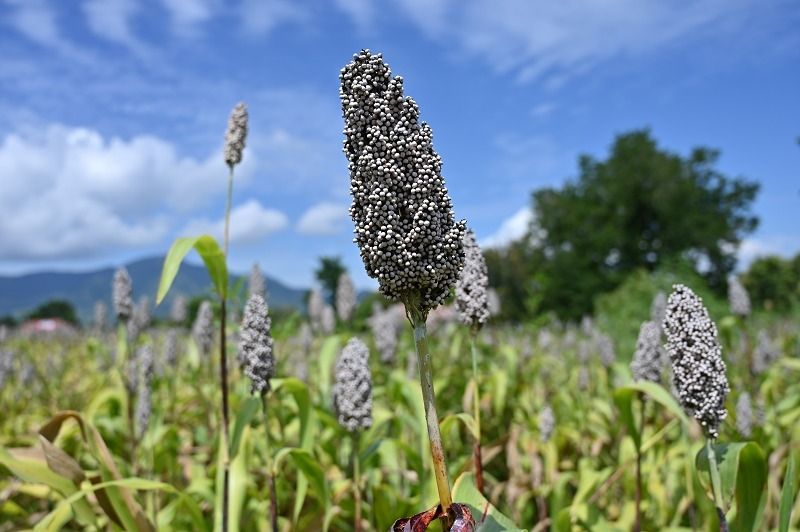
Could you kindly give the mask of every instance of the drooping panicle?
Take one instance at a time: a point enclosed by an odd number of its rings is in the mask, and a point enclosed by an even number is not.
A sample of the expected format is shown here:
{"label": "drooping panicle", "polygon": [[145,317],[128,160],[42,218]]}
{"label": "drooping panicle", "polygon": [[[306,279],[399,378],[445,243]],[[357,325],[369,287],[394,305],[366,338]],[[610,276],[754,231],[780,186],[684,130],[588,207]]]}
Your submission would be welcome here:
{"label": "drooping panicle", "polygon": [[419,108],[412,98],[404,95],[402,77],[394,77],[381,55],[363,49],[340,73],[340,96],[345,124],[344,150],[349,163],[352,201],[350,213],[355,225],[355,240],[368,275],[378,280],[380,290],[386,297],[410,304],[424,316],[447,297],[458,278],[464,259],[462,244],[465,222],[455,222],[451,200],[441,174],[442,162],[432,145],[432,129],[425,123],[419,123]]}
{"label": "drooping panicle", "polygon": [[266,300],[267,297],[266,292],[266,281],[258,263],[254,263],[251,269],[249,280],[249,295],[259,295]]}
{"label": "drooping panicle", "polygon": [[170,311],[170,317],[171,321],[178,325],[183,325],[186,321],[188,313],[188,305],[186,297],[179,294],[173,299]]}
{"label": "drooping panicle", "polygon": [[751,305],[749,296],[746,289],[737,277],[730,277],[728,284],[728,296],[731,313],[737,316],[744,317],[749,315],[751,311]]}
{"label": "drooping panicle", "polygon": [[240,330],[239,353],[239,360],[244,372],[251,381],[251,393],[265,395],[270,389],[270,379],[275,375],[275,363],[273,351],[273,339],[271,335],[271,323],[266,302],[260,294],[253,294],[249,298],[245,308]]}
{"label": "drooping panicle", "polygon": [[241,162],[244,148],[248,131],[248,111],[246,105],[240,101],[233,109],[229,118],[225,139],[224,155],[225,161],[231,169]]}
{"label": "drooping panicle", "polygon": [[369,351],[366,345],[358,338],[352,338],[343,349],[335,365],[335,383],[333,389],[334,408],[340,425],[350,432],[366,429],[372,425],[372,380],[368,363]]}
{"label": "drooping panicle", "polygon": [[463,240],[465,259],[463,267],[456,285],[456,307],[458,311],[460,320],[474,331],[478,331],[488,320],[490,316],[490,312],[488,292],[488,271],[483,254],[475,238],[474,232],[468,229],[465,233]]}
{"label": "drooping panicle", "polygon": [[203,301],[199,307],[192,331],[192,335],[196,344],[202,355],[207,356],[211,353],[214,337],[213,310],[210,301]]}
{"label": "drooping panicle", "polygon": [[696,419],[704,428],[709,437],[717,438],[719,434],[719,426],[726,416],[725,399],[730,390],[726,374],[726,366],[723,360],[716,327],[702,301],[692,290],[681,284],[676,284],[668,299],[667,310],[663,326],[667,339],[666,349],[672,365],[673,381],[680,402],[685,411]]}
{"label": "drooping panicle", "polygon": [[654,382],[660,382],[664,363],[660,338],[661,340],[661,329],[655,322],[647,321],[642,323],[636,345],[636,350],[630,366],[633,377],[635,381],[644,380]]}
{"label": "drooping panicle", "polygon": [[340,276],[337,283],[335,300],[336,310],[340,320],[348,323],[351,319],[355,310],[357,300],[355,287],[349,275],[344,271]]}
{"label": "drooping panicle", "polygon": [[112,284],[112,298],[117,319],[122,322],[127,322],[131,317],[133,312],[132,283],[129,273],[125,267],[120,267],[115,272]]}

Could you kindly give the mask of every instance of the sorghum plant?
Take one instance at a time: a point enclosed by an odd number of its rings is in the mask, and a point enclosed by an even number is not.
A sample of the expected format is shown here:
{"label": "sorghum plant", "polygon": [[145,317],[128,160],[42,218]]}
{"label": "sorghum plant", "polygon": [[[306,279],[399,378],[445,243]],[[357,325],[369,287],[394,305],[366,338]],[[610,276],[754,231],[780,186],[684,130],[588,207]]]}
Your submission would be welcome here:
{"label": "sorghum plant", "polygon": [[369,351],[366,345],[358,338],[351,338],[343,349],[336,363],[335,370],[335,381],[333,389],[333,403],[339,424],[352,434],[352,461],[355,504],[355,531],[361,531],[361,497],[359,452],[360,432],[372,426],[372,380],[368,362]]}
{"label": "sorghum plant", "polygon": [[345,271],[340,276],[337,283],[335,298],[336,309],[339,319],[343,322],[349,322],[351,319],[356,306],[356,291],[351,278]]}
{"label": "sorghum plant", "polygon": [[726,416],[725,399],[730,391],[716,326],[710,318],[708,312],[701,299],[690,288],[677,283],[668,299],[667,309],[663,327],[667,337],[666,349],[672,365],[673,382],[677,397],[683,409],[700,423],[705,433],[713,496],[722,529],[727,530],[723,505],[720,480],[713,443],[719,437],[719,426]]}
{"label": "sorghum plant", "polygon": [[262,272],[258,263],[254,263],[251,269],[248,286],[250,296],[255,295],[260,295],[262,298],[266,298],[266,282]]}
{"label": "sorghum plant", "polygon": [[213,345],[214,335],[213,310],[210,301],[203,301],[199,306],[192,330],[192,335],[200,353],[204,358],[210,355]]}
{"label": "sorghum plant", "polygon": [[419,123],[419,107],[411,97],[404,96],[402,77],[394,77],[381,55],[363,49],[340,72],[340,96],[345,124],[344,151],[348,160],[352,200],[350,214],[355,224],[355,240],[368,275],[378,280],[380,291],[388,298],[401,301],[414,331],[427,424],[441,509],[448,529],[452,520],[449,511],[452,501],[436,411],[431,358],[427,343],[426,320],[429,312],[445,300],[457,280],[464,261],[462,242],[466,223],[455,221],[451,202],[441,174],[442,161],[432,146],[432,130],[426,123]]}
{"label": "sorghum plant", "polygon": [[488,290],[488,270],[481,250],[476,241],[474,233],[470,230],[466,230],[463,241],[465,260],[459,279],[456,284],[456,304],[461,322],[469,328],[473,378],[473,416],[475,424],[476,439],[473,449],[473,459],[476,476],[476,484],[479,491],[483,492],[484,485],[481,450],[480,397],[478,376],[476,338],[478,333],[490,317]]}
{"label": "sorghum plant", "polygon": [[270,495],[270,511],[272,530],[277,531],[277,497],[275,489],[275,472],[273,468],[271,451],[269,445],[269,431],[268,394],[270,390],[270,380],[275,374],[275,361],[273,351],[273,339],[271,333],[271,319],[268,313],[268,306],[261,294],[253,293],[246,304],[241,325],[238,355],[240,364],[245,374],[251,381],[251,393],[260,395],[262,402],[262,409],[264,417],[265,439]]}

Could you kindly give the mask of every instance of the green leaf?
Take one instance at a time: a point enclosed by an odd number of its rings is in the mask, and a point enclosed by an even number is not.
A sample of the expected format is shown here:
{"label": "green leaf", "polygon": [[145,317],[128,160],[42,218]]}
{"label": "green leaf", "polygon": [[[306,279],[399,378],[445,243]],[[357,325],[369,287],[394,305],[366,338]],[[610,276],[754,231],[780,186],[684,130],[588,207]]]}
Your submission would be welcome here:
{"label": "green leaf", "polygon": [[465,504],[469,507],[477,526],[476,531],[484,532],[497,531],[522,531],[511,520],[490,504],[476,488],[474,474],[470,472],[461,474],[455,481],[452,492],[454,502]]}
{"label": "green leaf", "polygon": [[248,397],[242,404],[236,417],[232,434],[230,446],[230,452],[231,460],[235,459],[239,451],[243,429],[248,426],[257,413],[261,403],[260,399],[256,397]]}
{"label": "green leaf", "polygon": [[[734,443],[713,445],[719,470],[723,503],[729,506],[735,500],[735,515],[729,515],[731,532],[761,530],[761,522],[767,495],[767,464],[763,453],[758,445],[752,442],[738,442]],[[696,456],[696,468],[704,473],[699,476],[702,484],[708,490],[709,480],[709,463],[706,449],[704,446]]]}
{"label": "green leaf", "polygon": [[[35,460],[16,458],[5,447],[0,447],[0,465],[4,466],[22,481],[32,483],[43,484],[66,497],[71,495],[79,490],[77,486],[68,479],[50,470],[45,463]],[[79,521],[86,525],[95,523],[95,514],[86,500],[75,502],[74,509]]]}
{"label": "green leaf", "polygon": [[208,235],[193,237],[184,237],[176,239],[167,254],[163,266],[157,294],[157,304],[161,303],[167,294],[179,270],[181,263],[191,249],[195,249],[202,259],[218,295],[222,298],[226,297],[228,278],[225,255],[214,238]]}
{"label": "green leaf", "polygon": [[465,413],[459,413],[455,414],[451,414],[442,419],[440,423],[440,431],[445,433],[452,427],[453,423],[460,421],[469,432],[475,441],[478,439],[478,433],[476,424],[472,415]]}
{"label": "green leaf", "polygon": [[629,388],[620,388],[613,392],[613,399],[618,409],[621,419],[629,434],[632,438],[637,449],[641,449],[641,428],[636,425],[634,413],[634,406],[635,398],[641,393]]}
{"label": "green leaf", "polygon": [[615,393],[624,390],[630,390],[643,393],[650,398],[660,404],[664,407],[687,426],[692,422],[674,398],[671,393],[664,388],[659,384],[647,381],[639,381],[618,389]]}
{"label": "green leaf", "polygon": [[779,532],[788,532],[791,521],[791,515],[795,498],[796,484],[795,460],[793,455],[790,453],[781,493],[781,498],[779,514]]}
{"label": "green leaf", "polygon": [[318,375],[317,382],[320,394],[324,403],[330,405],[332,374],[332,368],[335,360],[340,350],[340,342],[338,336],[333,336],[326,338],[320,350],[318,358]]}

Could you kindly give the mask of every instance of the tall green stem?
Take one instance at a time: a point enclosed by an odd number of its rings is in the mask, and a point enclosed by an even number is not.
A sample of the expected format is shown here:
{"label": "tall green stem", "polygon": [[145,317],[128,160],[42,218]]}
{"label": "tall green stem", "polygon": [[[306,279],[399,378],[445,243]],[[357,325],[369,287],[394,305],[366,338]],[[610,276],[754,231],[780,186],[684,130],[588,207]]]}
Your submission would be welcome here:
{"label": "tall green stem", "polygon": [[[226,337],[226,286],[223,291],[220,295],[221,305],[220,350],[220,382],[222,394],[223,456],[224,477],[223,486],[222,531],[228,532],[229,499],[230,454],[229,447],[230,438],[229,431],[229,414]],[[226,208],[225,213],[224,240],[224,253],[227,261],[229,242],[229,229],[233,181],[233,165],[229,165],[229,169]]]}
{"label": "tall green stem", "polygon": [[640,434],[639,442],[636,449],[636,490],[635,513],[635,517],[634,532],[641,532],[641,511],[642,489],[641,467],[642,457],[642,437],[644,436],[645,418],[645,404],[644,394],[640,392],[638,395],[641,407],[639,432]]}
{"label": "tall green stem", "polygon": [[[434,472],[442,513],[449,516],[448,511],[452,503],[443,447],[439,427],[439,422],[435,404],[435,395],[433,383],[431,357],[428,345],[425,317],[422,313],[412,308],[407,308],[414,333],[415,346],[417,352],[422,392]],[[446,530],[450,529],[449,517],[445,525]]]}
{"label": "tall green stem", "polygon": [[231,164],[228,178],[227,196],[225,213],[224,234],[224,253],[227,259],[229,243],[229,235],[230,215],[232,200],[233,178],[233,167]]}
{"label": "tall green stem", "polygon": [[706,445],[712,488],[712,493],[720,525],[720,532],[728,532],[728,527],[723,506],[721,486],[720,476],[719,472],[712,438],[707,438]]}
{"label": "tall green stem", "polygon": [[484,488],[484,483],[482,465],[481,432],[480,399],[480,395],[478,379],[476,338],[476,334],[472,332],[470,341],[472,362],[473,380],[473,416],[475,424],[475,440],[473,450],[473,457],[476,480],[476,486],[479,492],[483,494]]}
{"label": "tall green stem", "polygon": [[268,477],[270,505],[270,514],[271,528],[273,532],[278,532],[278,527],[277,496],[275,488],[275,474],[272,453],[270,448],[268,404],[268,393],[262,396],[262,406],[264,417],[264,427],[265,433],[264,440],[266,452],[267,467]]}
{"label": "tall green stem", "polygon": [[359,455],[360,439],[360,432],[353,433],[352,452],[353,474],[355,505],[355,521],[354,525],[355,532],[361,532],[362,503],[361,498],[360,459]]}

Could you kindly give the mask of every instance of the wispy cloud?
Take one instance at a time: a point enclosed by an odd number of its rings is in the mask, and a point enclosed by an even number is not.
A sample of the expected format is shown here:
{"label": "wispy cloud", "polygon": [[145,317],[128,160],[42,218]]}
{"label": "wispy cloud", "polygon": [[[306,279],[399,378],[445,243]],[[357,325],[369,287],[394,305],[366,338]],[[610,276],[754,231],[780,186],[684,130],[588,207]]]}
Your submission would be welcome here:
{"label": "wispy cloud", "polygon": [[57,14],[45,0],[11,0],[7,2],[11,9],[10,24],[19,32],[29,39],[40,45],[56,50],[68,58],[84,62],[89,60],[89,54],[64,37],[59,27]]}
{"label": "wispy cloud", "polygon": [[348,215],[348,210],[347,205],[325,202],[314,205],[304,212],[297,224],[297,231],[304,234],[317,235],[329,235],[338,234],[344,231],[347,225]]}
{"label": "wispy cloud", "polygon": [[173,26],[176,31],[179,35],[192,37],[198,35],[198,29],[201,24],[210,20],[214,12],[216,5],[215,0],[162,0],[162,2],[171,15]]}
{"label": "wispy cloud", "polygon": [[[258,243],[271,234],[286,228],[289,222],[287,217],[283,212],[265,207],[256,200],[252,199],[231,209],[230,220],[230,242],[244,245]],[[224,231],[224,219],[211,220],[202,218],[192,220],[180,231],[180,235],[187,235],[210,234],[221,241]]]}
{"label": "wispy cloud", "polygon": [[139,12],[141,4],[133,0],[85,0],[83,8],[89,28],[98,36],[111,42],[119,44],[127,48],[137,55],[146,56],[151,53],[150,47],[136,36],[131,26],[133,19]]}
{"label": "wispy cloud", "polygon": [[689,38],[696,39],[726,32],[732,35],[748,26],[760,13],[769,11],[764,5],[748,0],[713,0],[702,2],[663,2],[655,0],[634,0],[551,2],[540,0],[479,0],[468,2],[453,0],[398,0],[411,21],[432,37],[457,44],[467,53],[481,58],[499,72],[513,72],[520,81],[540,80],[555,89],[571,76],[584,72],[612,58],[641,55],[680,44]]}
{"label": "wispy cloud", "polygon": [[253,36],[263,36],[279,25],[285,23],[302,23],[310,21],[311,12],[300,2],[293,2],[286,0],[244,0],[240,5],[240,19],[245,32]]}

